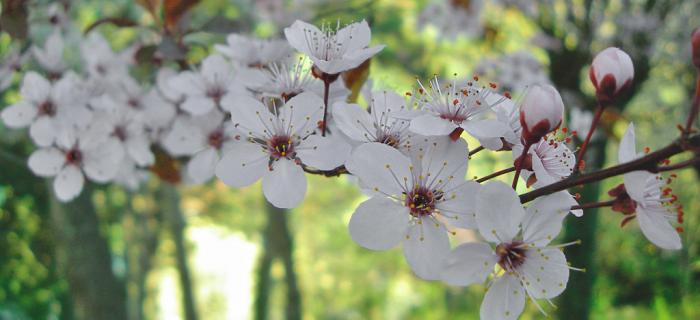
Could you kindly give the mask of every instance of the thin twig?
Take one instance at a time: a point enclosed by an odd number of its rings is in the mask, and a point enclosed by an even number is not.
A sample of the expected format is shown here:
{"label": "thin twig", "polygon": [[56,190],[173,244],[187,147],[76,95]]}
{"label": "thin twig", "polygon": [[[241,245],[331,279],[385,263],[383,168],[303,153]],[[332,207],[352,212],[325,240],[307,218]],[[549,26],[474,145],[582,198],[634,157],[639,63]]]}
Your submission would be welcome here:
{"label": "thin twig", "polygon": [[483,146],[480,146],[470,151],[469,152],[469,157],[471,157],[481,151],[485,149],[484,148]]}
{"label": "thin twig", "polygon": [[476,182],[481,183],[483,182],[499,176],[505,174],[512,172],[516,170],[515,167],[509,167],[511,168],[504,169],[493,173],[481,178],[476,180]]}
{"label": "thin twig", "polygon": [[588,131],[586,137],[576,158],[577,162],[574,169],[574,173],[578,173],[581,168],[580,164],[581,164],[583,160],[583,156],[584,156],[593,133],[595,130],[602,115],[604,110],[604,106],[600,103],[598,105],[589,130]]}
{"label": "thin twig", "polygon": [[512,187],[515,191],[517,186],[519,178],[525,158],[528,153],[528,152],[532,145],[531,143],[527,143],[524,147],[523,151],[521,155],[517,160],[515,167],[516,169],[514,178],[512,183]]}
{"label": "thin twig", "polygon": [[615,199],[603,202],[599,202],[589,203],[573,206],[572,206],[570,210],[590,209],[594,208],[609,207],[613,205],[616,200]]}

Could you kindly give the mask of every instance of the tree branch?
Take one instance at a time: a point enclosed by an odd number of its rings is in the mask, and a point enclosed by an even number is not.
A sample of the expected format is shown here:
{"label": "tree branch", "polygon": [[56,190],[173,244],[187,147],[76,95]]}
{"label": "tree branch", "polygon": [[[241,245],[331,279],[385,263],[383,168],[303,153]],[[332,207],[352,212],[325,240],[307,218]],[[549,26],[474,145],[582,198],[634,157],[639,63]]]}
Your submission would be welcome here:
{"label": "tree branch", "polygon": [[641,170],[653,172],[659,172],[660,167],[659,162],[686,151],[700,149],[700,134],[696,134],[686,139],[680,139],[659,150],[655,151],[635,160],[621,164],[605,169],[589,173],[571,177],[535,190],[520,195],[520,199],[521,203],[526,203],[535,199],[538,197],[550,194],[576,186],[599,181],[615,176],[621,175],[628,172]]}

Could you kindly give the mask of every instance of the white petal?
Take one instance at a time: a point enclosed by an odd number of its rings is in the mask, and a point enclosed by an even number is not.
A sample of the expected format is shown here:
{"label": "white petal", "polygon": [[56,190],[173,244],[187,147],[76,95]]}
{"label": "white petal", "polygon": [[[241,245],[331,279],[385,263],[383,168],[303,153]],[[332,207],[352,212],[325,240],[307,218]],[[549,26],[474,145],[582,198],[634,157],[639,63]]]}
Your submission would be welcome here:
{"label": "white petal", "polygon": [[[532,163],[532,167],[533,171],[537,178],[537,186],[545,186],[555,182],[555,179],[551,176],[549,171],[545,168],[540,157],[535,153],[533,152],[529,154],[533,155],[531,159]],[[526,181],[529,180],[523,176],[522,178]]]}
{"label": "white petal", "polygon": [[422,218],[422,223],[411,226],[408,230],[408,238],[404,240],[403,245],[404,256],[414,272],[419,277],[426,280],[439,280],[441,277],[441,273],[444,260],[449,253],[450,249],[448,236],[444,226],[435,222],[435,220],[428,218]]}
{"label": "white petal", "polygon": [[497,181],[490,181],[482,186],[477,196],[476,207],[476,220],[480,233],[486,240],[496,243],[507,242],[513,239],[519,231],[519,226],[525,212],[519,200],[518,196],[512,188],[503,182]]}
{"label": "white petal", "polygon": [[54,190],[58,199],[63,202],[66,202],[71,200],[78,196],[82,190],[84,182],[84,176],[78,167],[74,165],[65,166],[56,177],[53,182]]}
{"label": "white petal", "polygon": [[91,180],[102,183],[110,181],[115,177],[119,170],[125,154],[124,149],[116,139],[108,139],[93,149],[87,150],[82,150],[83,154],[83,168],[86,174]]}
{"label": "white petal", "polygon": [[480,320],[503,320],[518,319],[524,308],[526,298],[524,289],[518,280],[513,276],[507,274],[493,281],[486,294],[480,308]]}
{"label": "white petal", "polygon": [[245,142],[231,144],[230,149],[226,150],[215,169],[216,176],[229,186],[234,187],[242,187],[250,185],[262,177],[268,170],[268,166],[269,154],[263,151],[259,145]]}
{"label": "white petal", "polygon": [[246,135],[258,134],[259,135],[267,135],[268,129],[272,127],[272,120],[275,116],[258,100],[252,97],[245,95],[226,95],[221,102],[223,108],[231,113],[231,121],[239,128],[240,132]]}
{"label": "white petal", "polygon": [[355,211],[352,216],[349,223],[349,229],[350,235],[356,243],[365,248],[372,250],[387,250],[397,245],[405,237],[408,226],[408,208],[389,199],[379,196],[370,199],[360,204]]}
{"label": "white petal", "polygon": [[322,98],[312,92],[307,91],[295,96],[288,101],[280,110],[279,118],[285,125],[289,126],[294,134],[304,137],[311,133],[316,129],[318,122],[323,119],[324,105]]}
{"label": "white petal", "polygon": [[193,115],[202,115],[206,114],[215,108],[216,106],[214,102],[211,98],[204,96],[198,96],[192,95],[187,97],[187,98],[181,106],[182,109],[188,112]]}
{"label": "white petal", "polygon": [[410,126],[410,130],[415,133],[427,136],[444,136],[448,135],[458,127],[456,125],[448,120],[442,119],[432,114],[425,114],[412,119]]}
{"label": "white petal", "polygon": [[52,147],[46,148],[39,149],[32,153],[28,160],[28,165],[34,174],[43,177],[49,177],[57,175],[62,168],[65,162],[65,155],[58,149]]}
{"label": "white petal", "polygon": [[639,206],[638,205],[636,214],[641,229],[646,238],[660,248],[670,250],[678,250],[682,248],[681,240],[677,232],[673,227],[665,216],[665,208],[656,208],[650,209]]}
{"label": "white petal", "polygon": [[336,38],[338,41],[342,41],[345,50],[348,52],[359,50],[365,48],[369,45],[371,37],[371,31],[367,22],[364,20],[360,22],[353,23],[339,30],[336,34]]}
{"label": "white petal", "polygon": [[296,154],[301,160],[303,164],[322,170],[331,170],[341,166],[350,155],[351,150],[351,146],[348,144],[337,135],[322,137],[319,135],[312,135],[302,142],[299,146],[300,150]]}
{"label": "white petal", "polygon": [[56,129],[53,123],[52,119],[46,116],[42,116],[37,119],[30,127],[29,132],[32,139],[38,146],[43,147],[50,146],[54,141],[56,133]]}
{"label": "white petal", "polygon": [[200,184],[209,181],[214,175],[215,169],[219,159],[218,153],[215,148],[208,148],[194,155],[187,165],[187,172],[194,182]]}
{"label": "white petal", "polygon": [[142,135],[143,136],[137,136],[129,137],[125,144],[126,150],[131,158],[137,165],[142,166],[149,166],[155,162],[155,157],[150,148],[150,143],[146,136]]}
{"label": "white petal", "polygon": [[39,105],[45,102],[49,98],[51,91],[51,85],[49,81],[42,76],[37,73],[33,71],[28,71],[23,80],[22,85],[20,89],[20,95],[27,101],[31,102],[32,104]]}
{"label": "white petal", "polygon": [[493,119],[488,119],[484,120],[469,120],[462,123],[461,127],[470,134],[478,139],[481,138],[490,138],[501,137],[505,136],[510,129],[507,125],[500,121]]}
{"label": "white petal", "polygon": [[295,208],[304,198],[307,187],[307,181],[301,166],[297,164],[292,160],[281,159],[276,161],[272,165],[272,171],[268,171],[263,177],[262,182],[263,192],[267,200],[276,207],[281,208]]}
{"label": "white petal", "polygon": [[356,104],[350,104],[343,102],[339,102],[334,104],[332,109],[333,117],[338,128],[350,138],[356,141],[372,141],[375,134],[375,127],[370,115],[367,111]]}
{"label": "white petal", "polygon": [[0,116],[7,127],[12,128],[23,128],[29,126],[35,118],[37,114],[37,111],[36,107],[29,103],[24,101],[10,106],[2,110]]}
{"label": "white petal", "polygon": [[633,160],[637,157],[636,148],[636,142],[634,124],[630,123],[627,128],[625,133],[619,145],[618,156],[618,162],[621,163],[628,162]]}
{"label": "white petal", "polygon": [[470,242],[472,243],[465,243],[452,250],[445,260],[442,275],[442,280],[450,285],[459,286],[468,286],[472,284],[484,282],[498,261],[498,257],[493,250],[488,244],[484,243]]}
{"label": "white petal", "polygon": [[561,191],[556,193],[538,198],[531,203],[526,210],[526,214],[522,222],[523,239],[528,245],[544,246],[557,237],[561,230],[563,221],[570,209],[573,198],[565,191]]}
{"label": "white petal", "polygon": [[413,185],[410,169],[411,164],[409,159],[397,150],[387,145],[379,143],[368,143],[359,146],[352,152],[350,161],[346,163],[347,169],[367,186],[371,189],[380,191],[386,194],[393,195],[400,195],[404,190],[404,185]]}
{"label": "white petal", "polygon": [[166,136],[163,141],[163,145],[170,154],[174,156],[178,156],[191,155],[205,147],[205,140],[206,138],[200,129],[193,123],[189,117],[184,116],[176,118],[169,133]]}
{"label": "white petal", "polygon": [[642,171],[633,171],[633,172],[624,173],[623,177],[625,188],[628,194],[634,201],[642,203],[645,202],[645,193],[649,180],[656,176],[650,172]]}
{"label": "white petal", "polygon": [[465,139],[460,139],[453,141],[447,137],[439,137],[436,141],[427,148],[425,153],[422,157],[421,166],[422,174],[428,175],[433,179],[438,179],[435,181],[446,181],[449,185],[463,181],[466,174],[468,161],[468,147]]}
{"label": "white petal", "polygon": [[468,181],[443,196],[446,200],[437,204],[436,208],[446,217],[449,224],[455,227],[469,229],[476,229],[477,226],[475,218],[477,194],[481,185],[474,181]]}
{"label": "white petal", "polygon": [[311,51],[309,45],[308,37],[312,36],[315,37],[320,37],[323,33],[315,26],[299,20],[296,20],[291,26],[284,29],[284,33],[291,46],[302,53],[310,55]]}
{"label": "white petal", "polygon": [[526,258],[523,264],[518,270],[521,276],[521,280],[525,285],[526,289],[531,296],[537,299],[545,298],[550,299],[555,297],[562,293],[566,287],[569,276],[569,268],[564,254],[559,248],[529,248],[525,254]]}

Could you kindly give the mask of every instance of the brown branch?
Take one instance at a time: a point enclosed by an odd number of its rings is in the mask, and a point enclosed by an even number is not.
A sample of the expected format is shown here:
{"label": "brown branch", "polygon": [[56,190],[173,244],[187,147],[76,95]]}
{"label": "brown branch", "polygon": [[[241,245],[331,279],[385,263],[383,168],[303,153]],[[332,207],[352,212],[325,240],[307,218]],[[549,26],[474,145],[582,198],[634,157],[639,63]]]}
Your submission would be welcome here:
{"label": "brown branch", "polygon": [[616,200],[614,199],[612,200],[607,201],[603,202],[600,202],[588,203],[580,205],[572,206],[570,210],[588,209],[606,207],[612,206],[615,202]]}
{"label": "brown branch", "polygon": [[526,203],[539,197],[580,185],[600,181],[615,176],[621,175],[628,172],[643,170],[653,172],[658,172],[659,168],[659,162],[686,151],[700,149],[700,134],[696,134],[685,139],[680,139],[659,150],[655,151],[635,160],[621,164],[605,169],[589,173],[571,177],[535,190],[520,195],[520,199],[521,203]]}
{"label": "brown branch", "polygon": [[481,183],[483,182],[507,173],[515,171],[515,167],[509,167],[511,168],[504,169],[493,173],[476,180],[476,182]]}
{"label": "brown branch", "polygon": [[469,152],[469,157],[473,156],[474,155],[483,150],[484,150],[484,147],[482,146],[480,146],[470,151]]}
{"label": "brown branch", "polygon": [[315,175],[319,175],[327,177],[339,177],[344,174],[350,174],[347,170],[344,165],[336,168],[332,170],[322,170],[314,169],[302,164],[302,167],[305,172],[311,174]]}

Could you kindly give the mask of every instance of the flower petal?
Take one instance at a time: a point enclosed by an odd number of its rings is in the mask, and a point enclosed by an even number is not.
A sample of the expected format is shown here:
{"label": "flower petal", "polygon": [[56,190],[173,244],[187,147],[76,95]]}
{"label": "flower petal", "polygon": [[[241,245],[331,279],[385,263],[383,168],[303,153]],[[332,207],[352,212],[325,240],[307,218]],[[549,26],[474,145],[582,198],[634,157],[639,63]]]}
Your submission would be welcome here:
{"label": "flower petal", "polygon": [[405,236],[407,231],[409,218],[408,213],[408,208],[396,202],[381,196],[370,198],[370,199],[360,204],[355,211],[352,216],[349,223],[349,230],[351,238],[358,244],[363,247],[372,250],[387,250],[397,245]]}
{"label": "flower petal", "polygon": [[524,284],[526,289],[531,296],[537,299],[545,298],[550,299],[555,297],[562,293],[566,287],[569,276],[569,270],[565,255],[559,248],[530,248],[525,253],[526,257],[524,262],[518,271]]}
{"label": "flower petal", "polygon": [[670,250],[679,250],[682,246],[681,240],[677,232],[673,227],[665,216],[666,212],[664,208],[644,208],[638,205],[636,214],[641,229],[646,238],[660,248]]}
{"label": "flower petal", "polygon": [[331,170],[341,166],[350,155],[351,150],[351,146],[343,140],[338,135],[334,135],[322,138],[319,134],[310,136],[299,145],[299,150],[297,154],[299,158],[305,164],[321,170]]}
{"label": "flower petal", "polygon": [[242,187],[250,185],[262,177],[268,170],[268,164],[269,154],[264,151],[259,145],[246,142],[232,143],[230,147],[225,153],[216,166],[215,175],[227,185],[233,187]]}
{"label": "flower petal", "polygon": [[480,233],[486,240],[496,243],[507,242],[513,239],[518,233],[520,223],[524,216],[525,212],[516,193],[511,187],[504,183],[499,181],[491,181],[481,186],[476,202],[476,220]]}
{"label": "flower petal", "polygon": [[295,208],[304,198],[307,187],[307,180],[301,167],[292,160],[284,159],[276,160],[272,165],[272,170],[267,172],[263,177],[262,182],[263,192],[267,200],[276,207],[281,208]]}
{"label": "flower petal", "polygon": [[31,155],[28,160],[28,165],[34,174],[43,177],[49,177],[57,175],[62,168],[65,162],[65,154],[56,148],[50,147],[36,150]]}
{"label": "flower petal", "polygon": [[450,285],[459,286],[468,286],[472,284],[484,282],[498,261],[498,257],[490,246],[485,243],[472,242],[462,244],[452,250],[445,260],[442,275],[442,280]]}
{"label": "flower petal", "polygon": [[436,207],[447,220],[450,225],[458,228],[471,229],[477,229],[477,224],[475,218],[477,194],[481,185],[474,181],[467,181],[452,191],[443,196],[445,200],[443,202],[439,202]]}
{"label": "flower petal", "polygon": [[219,160],[219,156],[217,150],[214,148],[207,148],[195,154],[190,160],[187,165],[187,172],[189,177],[196,183],[200,184],[209,181],[214,175],[216,166]]}
{"label": "flower petal", "polygon": [[636,148],[636,142],[634,124],[630,123],[627,128],[625,133],[619,145],[618,154],[618,162],[621,163],[628,162],[633,160],[637,157]]}
{"label": "flower petal", "polygon": [[458,126],[448,120],[442,119],[436,115],[430,114],[425,114],[415,118],[411,120],[410,130],[415,133],[427,136],[444,136],[448,135],[458,127]]}
{"label": "flower petal", "polygon": [[522,223],[523,241],[529,245],[540,246],[544,246],[557,237],[561,230],[563,221],[570,209],[574,200],[567,191],[562,191],[535,199],[528,207]]}
{"label": "flower petal", "polygon": [[654,178],[656,175],[646,171],[633,171],[633,172],[624,173],[623,177],[625,188],[628,194],[631,198],[637,202],[641,203],[645,203],[645,193],[649,180]]}
{"label": "flower petal", "polygon": [[222,107],[227,111],[231,113],[233,122],[240,132],[246,135],[266,135],[268,128],[272,128],[272,120],[274,116],[260,101],[250,96],[244,95],[226,95],[221,102]]}
{"label": "flower petal", "polygon": [[439,280],[441,277],[441,273],[444,260],[449,253],[450,249],[449,241],[445,226],[430,218],[422,218],[420,223],[416,223],[408,228],[408,234],[403,243],[404,256],[414,272],[419,277],[426,280]]}
{"label": "flower petal", "polygon": [[71,200],[78,196],[82,190],[84,182],[84,176],[78,167],[74,165],[68,165],[61,170],[54,180],[53,185],[55,193],[58,199],[63,202],[66,202]]}
{"label": "flower petal", "polygon": [[369,113],[358,105],[356,104],[350,104],[343,102],[338,102],[334,104],[332,109],[333,117],[338,128],[352,140],[364,142],[370,141],[374,141],[375,129],[374,124]]}
{"label": "flower petal", "polygon": [[480,320],[501,320],[518,319],[524,308],[526,298],[524,289],[517,278],[514,276],[506,274],[493,281],[486,294],[480,308]]}
{"label": "flower petal", "polygon": [[116,139],[108,139],[91,150],[83,150],[83,168],[87,176],[92,180],[98,182],[107,182],[113,179],[120,169],[120,164],[123,160],[124,154],[124,149]]}
{"label": "flower petal", "polygon": [[23,101],[16,104],[10,106],[2,110],[0,116],[7,127],[16,129],[26,127],[30,125],[37,115],[37,109],[31,104],[27,102]]}
{"label": "flower petal", "polygon": [[33,142],[41,147],[45,147],[50,146],[54,142],[57,128],[55,128],[54,123],[52,119],[46,116],[42,116],[37,119],[30,127],[29,132]]}
{"label": "flower petal", "polygon": [[352,153],[350,161],[346,162],[346,169],[362,181],[364,185],[373,190],[382,192],[391,195],[400,195],[404,191],[404,185],[413,185],[412,176],[410,171],[411,163],[409,159],[397,150],[387,145],[379,143],[369,143],[357,146]]}
{"label": "flower petal", "polygon": [[28,71],[23,79],[22,84],[20,90],[20,95],[27,101],[35,105],[39,105],[45,102],[49,97],[51,93],[51,83],[45,78],[37,73],[33,71]]}
{"label": "flower petal", "polygon": [[461,127],[470,134],[478,139],[483,138],[490,138],[503,137],[512,129],[502,122],[495,119],[486,119],[484,120],[469,120],[462,123]]}
{"label": "flower petal", "polygon": [[307,91],[297,95],[286,102],[284,106],[280,110],[279,117],[283,124],[291,128],[291,132],[301,137],[305,137],[313,132],[317,128],[318,122],[323,119],[324,106],[324,102],[319,96],[312,92]]}
{"label": "flower petal", "polygon": [[193,115],[202,115],[206,114],[212,110],[217,106],[212,99],[208,97],[204,96],[195,95],[191,95],[186,98],[186,100],[182,103],[181,108],[186,111]]}

